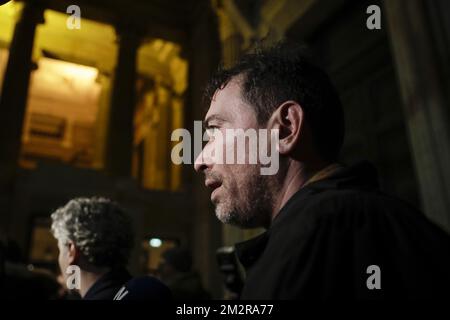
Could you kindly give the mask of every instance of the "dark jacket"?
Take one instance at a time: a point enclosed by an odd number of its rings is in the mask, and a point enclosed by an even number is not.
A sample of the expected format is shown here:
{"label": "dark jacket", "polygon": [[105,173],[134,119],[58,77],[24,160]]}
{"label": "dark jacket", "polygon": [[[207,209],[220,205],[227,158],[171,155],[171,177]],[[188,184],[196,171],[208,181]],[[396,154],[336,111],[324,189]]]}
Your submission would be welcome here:
{"label": "dark jacket", "polygon": [[115,270],[109,272],[104,275],[91,286],[83,298],[85,300],[113,300],[116,294],[125,283],[131,279],[131,276],[127,270],[122,268]]}
{"label": "dark jacket", "polygon": [[132,300],[145,301],[143,300],[152,301],[171,301],[173,298],[172,294],[168,287],[155,277],[149,276],[143,276],[139,277],[136,277],[130,280],[118,291],[114,297],[114,300]]}
{"label": "dark jacket", "polygon": [[[268,230],[258,237],[237,245],[237,255],[248,273],[241,299],[294,299],[361,298],[365,299],[392,298],[443,298],[449,296],[450,280],[450,236],[427,220],[423,214],[404,202],[379,191],[375,169],[367,161],[354,166],[340,169],[328,178],[314,182],[298,191],[286,204],[279,213]],[[374,270],[371,266],[379,267],[379,272]],[[374,287],[375,282],[380,289]]]}
{"label": "dark jacket", "polygon": [[87,292],[83,299],[86,300],[171,300],[172,296],[170,290],[160,281],[154,277],[147,276],[135,277],[133,279],[126,269],[118,269],[107,273],[98,280]]}
{"label": "dark jacket", "polygon": [[210,299],[210,295],[206,292],[202,285],[200,275],[196,272],[180,272],[165,281],[165,282],[170,289],[173,295],[174,300],[206,300]]}

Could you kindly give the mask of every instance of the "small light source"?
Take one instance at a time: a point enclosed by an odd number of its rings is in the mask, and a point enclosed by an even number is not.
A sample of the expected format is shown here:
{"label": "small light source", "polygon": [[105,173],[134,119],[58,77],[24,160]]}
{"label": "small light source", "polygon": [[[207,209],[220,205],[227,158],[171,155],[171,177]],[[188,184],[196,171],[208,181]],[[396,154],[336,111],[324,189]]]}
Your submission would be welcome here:
{"label": "small light source", "polygon": [[155,247],[156,248],[160,247],[162,245],[162,241],[160,239],[156,238],[153,238],[149,240],[149,243],[151,247]]}

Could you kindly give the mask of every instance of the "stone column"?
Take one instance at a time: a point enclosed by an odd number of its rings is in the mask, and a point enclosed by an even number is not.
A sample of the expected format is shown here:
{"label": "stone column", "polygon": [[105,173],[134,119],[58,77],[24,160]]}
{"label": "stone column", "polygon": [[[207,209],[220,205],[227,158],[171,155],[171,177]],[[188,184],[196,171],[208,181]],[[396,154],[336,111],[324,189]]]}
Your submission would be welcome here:
{"label": "stone column", "polygon": [[113,79],[109,120],[106,159],[106,167],[108,172],[120,177],[127,177],[131,176],[131,169],[132,153],[134,130],[133,123],[136,98],[136,68],[137,52],[140,42],[140,35],[136,28],[127,25],[116,27],[119,47],[116,65]]}
{"label": "stone column", "polygon": [[9,56],[4,75],[4,80],[2,86],[0,101],[0,113],[3,119],[0,129],[0,226],[7,228],[8,218],[13,185],[16,172],[21,142],[23,123],[26,108],[30,75],[32,68],[32,53],[36,27],[39,23],[43,23],[43,13],[44,9],[39,1],[29,1],[24,3],[23,9],[14,29],[14,34],[9,49]]}
{"label": "stone column", "polygon": [[450,231],[450,129],[449,102],[446,98],[442,78],[450,76],[442,74],[443,67],[438,61],[435,43],[436,36],[431,29],[431,21],[427,13],[425,1],[417,0],[390,0],[384,1],[385,17],[388,25],[390,40],[403,101],[405,120],[408,129],[415,166],[420,186],[420,191],[423,208],[427,216],[435,222]]}

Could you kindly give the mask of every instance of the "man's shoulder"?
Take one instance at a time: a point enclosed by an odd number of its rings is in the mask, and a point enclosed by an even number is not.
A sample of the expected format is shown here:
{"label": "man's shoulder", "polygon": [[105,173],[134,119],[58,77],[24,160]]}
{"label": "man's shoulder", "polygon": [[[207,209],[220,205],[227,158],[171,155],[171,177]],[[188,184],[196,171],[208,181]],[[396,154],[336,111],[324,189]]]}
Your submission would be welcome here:
{"label": "man's shoulder", "polygon": [[313,236],[322,229],[327,228],[337,233],[352,233],[356,235],[365,233],[374,235],[382,233],[386,236],[390,232],[414,235],[421,238],[421,233],[433,234],[433,238],[448,239],[448,235],[431,221],[420,211],[405,201],[379,191],[355,189],[333,189],[316,193],[312,192],[306,197],[296,199],[292,202],[282,218],[277,228],[280,234],[290,235],[282,238],[301,240]]}
{"label": "man's shoulder", "polygon": [[416,211],[418,211],[406,202],[394,196],[392,196],[376,189],[360,189],[344,188],[342,189],[333,189],[323,190],[319,192],[311,191],[306,201],[307,205],[305,208],[310,209],[315,205],[320,204],[354,206],[365,206],[368,204],[372,205],[381,204],[385,207],[400,206]]}
{"label": "man's shoulder", "polygon": [[[384,290],[381,295],[392,296],[401,293],[411,297],[423,296],[424,292],[431,292],[436,296],[449,282],[447,270],[450,263],[447,253],[450,248],[449,236],[443,231],[425,218],[422,213],[403,201],[378,191],[355,189],[333,189],[315,193],[311,192],[300,194],[289,202],[276,223],[269,229],[267,246],[249,274],[244,297],[251,298],[273,297],[284,298],[319,296],[341,296],[372,297],[366,287],[367,266],[374,265],[381,266],[383,272]],[[267,269],[271,269],[271,276],[267,276]]]}
{"label": "man's shoulder", "polygon": [[168,287],[155,277],[149,276],[142,276],[138,277],[135,277],[128,281],[115,295],[114,300],[172,300],[172,295]]}
{"label": "man's shoulder", "polygon": [[293,206],[293,210],[302,211],[303,215],[313,219],[338,219],[342,216],[355,216],[360,217],[364,216],[389,215],[407,215],[414,218],[424,216],[419,210],[407,202],[396,197],[389,195],[377,190],[345,189],[333,189],[316,193],[312,192],[308,198],[302,203],[300,202]]}

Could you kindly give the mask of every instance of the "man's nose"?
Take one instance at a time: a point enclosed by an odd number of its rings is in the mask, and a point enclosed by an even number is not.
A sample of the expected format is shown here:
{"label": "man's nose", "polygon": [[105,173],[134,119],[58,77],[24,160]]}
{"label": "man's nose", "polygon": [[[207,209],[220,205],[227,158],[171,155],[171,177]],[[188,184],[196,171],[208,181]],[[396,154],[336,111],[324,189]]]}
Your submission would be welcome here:
{"label": "man's nose", "polygon": [[195,171],[200,172],[198,173],[202,172],[208,168],[207,162],[205,161],[204,148],[200,153],[195,160],[194,165],[194,167]]}

